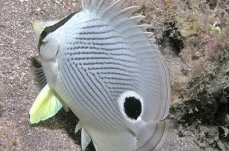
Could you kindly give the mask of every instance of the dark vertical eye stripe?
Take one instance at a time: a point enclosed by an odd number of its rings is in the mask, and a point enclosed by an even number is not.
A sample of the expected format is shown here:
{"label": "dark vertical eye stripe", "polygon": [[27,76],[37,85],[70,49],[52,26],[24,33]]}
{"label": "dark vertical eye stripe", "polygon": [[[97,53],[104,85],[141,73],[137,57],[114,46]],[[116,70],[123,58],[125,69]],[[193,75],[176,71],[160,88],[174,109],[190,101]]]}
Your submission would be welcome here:
{"label": "dark vertical eye stripe", "polygon": [[38,50],[40,50],[40,47],[42,43],[42,41],[49,33],[53,32],[57,29],[65,24],[71,17],[77,13],[78,12],[75,12],[71,14],[61,20],[55,24],[50,26],[45,27],[41,33],[39,39],[38,46]]}

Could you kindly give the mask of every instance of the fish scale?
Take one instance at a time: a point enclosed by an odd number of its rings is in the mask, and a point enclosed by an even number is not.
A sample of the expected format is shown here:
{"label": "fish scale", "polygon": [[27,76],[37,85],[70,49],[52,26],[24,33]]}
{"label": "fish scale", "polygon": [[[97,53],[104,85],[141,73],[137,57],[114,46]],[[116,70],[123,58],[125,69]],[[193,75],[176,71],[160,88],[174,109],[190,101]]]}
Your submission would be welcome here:
{"label": "fish scale", "polygon": [[[90,120],[98,123],[99,120],[104,120],[107,121],[107,122],[111,127],[116,126],[120,126],[117,123],[110,119],[105,116],[103,116],[100,114],[92,114],[98,112],[95,110],[98,110],[100,113],[101,111],[96,108],[99,105],[89,105],[91,104],[95,104],[96,102],[97,101],[89,102],[81,101],[77,102],[77,107],[75,104],[76,102],[72,101],[74,102],[71,102],[71,106],[76,106],[77,109],[78,107],[78,114],[79,118],[81,114],[81,116],[89,115],[86,117],[90,118]],[[89,100],[88,96],[86,96],[84,91],[82,90],[78,90],[76,87],[77,86],[70,83],[78,83],[74,80],[67,80],[70,79],[74,79],[69,76],[65,76],[69,79],[66,79],[65,81],[61,82],[60,80],[60,83],[63,83],[65,90],[69,89],[70,92],[72,91],[72,93],[67,96],[71,98],[73,99],[71,100],[75,100],[75,98],[78,98],[80,100]],[[96,119],[95,121],[92,117],[92,115],[100,117],[99,119],[98,122]],[[78,84],[78,86],[82,85],[82,81],[79,81]],[[86,112],[90,112],[88,111],[94,111],[89,114]],[[74,87],[70,89],[67,87]],[[63,73],[68,73],[67,71]],[[83,107],[83,109],[85,110],[81,111]],[[67,75],[71,75],[73,74],[69,74]],[[63,91],[62,88],[61,91]],[[101,108],[101,105],[100,106]],[[82,112],[79,112],[80,111]]]}
{"label": "fish scale", "polygon": [[75,131],[81,130],[81,146],[83,151],[85,150],[88,144],[92,141],[96,151],[136,151],[157,150],[163,145],[169,132],[170,121],[165,119],[169,113],[170,99],[170,85],[168,72],[154,39],[149,37],[153,34],[144,30],[150,25],[138,24],[145,16],[132,16],[132,12],[136,9],[136,5],[119,10],[125,0],[117,0],[109,4],[109,0],[82,0],[82,11],[70,15],[60,20],[44,22],[34,21],[33,25],[38,41],[38,46],[40,57],[42,67],[38,67],[37,71],[39,79],[47,79],[39,81],[46,84],[37,97],[30,111],[30,122],[35,123],[49,118],[55,115],[62,107],[67,111],[69,107],[79,119]]}

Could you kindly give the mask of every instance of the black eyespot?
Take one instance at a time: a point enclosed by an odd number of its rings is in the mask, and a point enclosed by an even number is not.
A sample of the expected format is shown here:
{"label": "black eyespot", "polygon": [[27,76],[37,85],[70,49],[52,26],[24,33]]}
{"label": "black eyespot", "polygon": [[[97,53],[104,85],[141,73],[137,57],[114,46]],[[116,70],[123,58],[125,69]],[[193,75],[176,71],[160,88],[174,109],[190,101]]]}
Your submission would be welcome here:
{"label": "black eyespot", "polygon": [[135,120],[140,116],[142,108],[141,103],[140,101],[133,96],[129,97],[127,97],[125,98],[124,107],[125,112],[128,117],[132,119],[136,119]]}

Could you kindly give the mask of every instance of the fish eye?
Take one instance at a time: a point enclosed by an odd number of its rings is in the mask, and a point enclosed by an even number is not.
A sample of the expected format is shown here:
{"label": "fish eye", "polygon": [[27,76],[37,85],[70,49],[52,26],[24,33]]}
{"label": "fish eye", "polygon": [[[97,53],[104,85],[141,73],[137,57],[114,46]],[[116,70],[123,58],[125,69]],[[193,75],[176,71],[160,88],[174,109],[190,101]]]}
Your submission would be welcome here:
{"label": "fish eye", "polygon": [[137,93],[134,91],[127,91],[123,93],[122,93],[118,100],[119,105],[121,112],[124,116],[126,118],[130,120],[138,120],[138,119],[141,115],[143,108],[143,100],[141,96]]}
{"label": "fish eye", "polygon": [[140,100],[136,98],[133,96],[128,96],[130,97],[126,97],[124,103],[124,110],[126,114],[129,118],[137,120],[138,117],[140,116],[141,112],[142,109]]}
{"label": "fish eye", "polygon": [[42,43],[43,39],[45,39],[45,38],[48,34],[44,29],[40,36],[40,40]]}
{"label": "fish eye", "polygon": [[50,34],[46,31],[46,27],[41,33],[39,39],[38,44],[37,48],[38,47],[39,52],[40,52],[40,48],[43,43],[48,42],[44,40],[47,39],[45,40],[49,39],[45,37],[49,36],[47,35]]}

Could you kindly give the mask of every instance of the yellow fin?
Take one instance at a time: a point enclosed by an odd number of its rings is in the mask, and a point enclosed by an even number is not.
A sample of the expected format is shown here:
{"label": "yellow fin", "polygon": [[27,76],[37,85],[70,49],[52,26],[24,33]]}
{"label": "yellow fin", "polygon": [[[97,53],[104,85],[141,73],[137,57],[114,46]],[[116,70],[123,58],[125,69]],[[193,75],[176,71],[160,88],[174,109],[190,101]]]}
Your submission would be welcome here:
{"label": "yellow fin", "polygon": [[50,88],[48,84],[46,84],[44,88],[41,91],[37,97],[31,108],[29,113],[30,115],[30,123],[32,124],[37,123],[42,120],[45,120],[55,115],[62,107],[62,105],[58,99],[54,94],[54,93]]}

